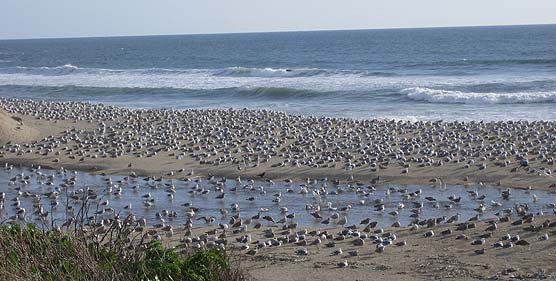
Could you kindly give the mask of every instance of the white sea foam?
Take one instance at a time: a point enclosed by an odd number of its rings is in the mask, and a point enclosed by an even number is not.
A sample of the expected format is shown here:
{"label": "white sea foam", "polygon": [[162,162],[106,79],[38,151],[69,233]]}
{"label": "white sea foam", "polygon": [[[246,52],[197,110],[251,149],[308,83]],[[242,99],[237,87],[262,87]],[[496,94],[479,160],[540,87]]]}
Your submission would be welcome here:
{"label": "white sea foam", "polygon": [[18,73],[34,75],[65,75],[69,74],[74,73],[80,69],[80,68],[74,65],[70,64],[64,64],[66,65],[51,67],[26,67],[18,66],[14,68],[4,68],[1,72],[14,74]]}
{"label": "white sea foam", "polygon": [[402,89],[401,93],[412,100],[429,102],[434,103],[465,104],[491,104],[544,103],[552,103],[556,102],[556,92],[529,92],[507,93],[490,93],[468,92],[454,91],[435,89],[420,87],[414,87],[410,88]]}
{"label": "white sea foam", "polygon": [[250,77],[303,77],[310,76],[331,74],[335,74],[335,72],[331,70],[320,69],[312,68],[261,68],[239,67],[232,67],[214,71],[214,75],[221,76],[227,76]]}
{"label": "white sea foam", "polygon": [[79,67],[71,63],[62,66],[48,67],[22,67],[0,68],[0,85],[36,86],[57,87],[66,86],[112,88],[166,88],[196,90],[209,90],[235,88],[247,89],[278,88],[331,93],[362,93],[369,96],[387,94],[395,94],[402,89],[401,94],[412,100],[425,101],[433,103],[525,103],[556,102],[555,92],[507,93],[474,93],[440,90],[455,87],[464,88],[470,85],[489,83],[536,83],[536,81],[547,81],[556,85],[555,77],[529,76],[518,76],[490,77],[486,75],[476,76],[378,76],[366,75],[360,71],[301,68],[258,68],[236,67],[216,69],[168,69],[156,68],[134,69],[107,69]]}
{"label": "white sea foam", "polygon": [[123,88],[166,88],[204,90],[211,89],[236,88],[286,88],[329,92],[334,91],[361,91],[387,87],[402,83],[408,87],[416,85],[413,80],[391,77],[365,76],[355,71],[348,71],[302,68],[258,68],[236,67],[217,69],[163,69],[159,68],[137,69],[107,69],[78,67],[70,64],[64,66],[50,67],[21,67],[0,69],[0,85],[43,86],[68,86]]}
{"label": "white sea foam", "polygon": [[76,72],[94,74],[121,73],[124,72],[128,73],[153,74],[195,74],[202,73],[209,75],[224,77],[226,76],[235,77],[304,77],[320,75],[349,74],[355,74],[364,75],[367,73],[360,71],[343,71],[312,68],[272,68],[268,67],[262,68],[242,67],[238,66],[219,69],[177,69],[155,68],[133,69],[113,69],[91,68],[83,68],[70,64],[66,64],[61,66],[47,67],[25,67],[19,66],[11,68],[0,68],[0,73],[22,73],[42,75],[66,75]]}

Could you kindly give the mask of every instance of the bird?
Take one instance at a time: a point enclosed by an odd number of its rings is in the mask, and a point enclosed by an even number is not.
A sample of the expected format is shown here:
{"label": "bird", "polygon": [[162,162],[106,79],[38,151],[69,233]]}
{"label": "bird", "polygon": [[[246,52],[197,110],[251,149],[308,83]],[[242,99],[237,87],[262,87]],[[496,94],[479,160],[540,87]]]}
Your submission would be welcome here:
{"label": "bird", "polygon": [[345,268],[349,266],[349,265],[347,261],[348,260],[344,260],[344,261],[337,263],[337,266],[341,268]]}

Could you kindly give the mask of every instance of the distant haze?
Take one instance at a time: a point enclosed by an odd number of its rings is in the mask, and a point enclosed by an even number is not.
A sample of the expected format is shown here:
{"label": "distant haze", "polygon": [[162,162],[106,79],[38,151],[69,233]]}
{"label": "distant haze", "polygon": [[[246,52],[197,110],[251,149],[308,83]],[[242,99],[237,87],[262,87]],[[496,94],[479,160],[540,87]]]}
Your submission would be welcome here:
{"label": "distant haze", "polygon": [[454,26],[505,25],[556,23],[556,0],[337,0],[282,0],[276,1],[254,0],[98,0],[91,1],[69,0],[2,0],[0,12],[0,39],[60,37],[116,36],[135,35],[221,33],[345,29]]}

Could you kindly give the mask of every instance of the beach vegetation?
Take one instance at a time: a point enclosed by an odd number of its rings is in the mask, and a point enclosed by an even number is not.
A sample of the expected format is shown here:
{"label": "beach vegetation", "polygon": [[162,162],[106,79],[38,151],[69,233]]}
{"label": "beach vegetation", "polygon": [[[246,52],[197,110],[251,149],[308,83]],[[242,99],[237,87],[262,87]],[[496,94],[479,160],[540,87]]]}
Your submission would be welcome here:
{"label": "beach vegetation", "polygon": [[157,240],[146,241],[143,236],[132,231],[133,226],[124,224],[122,228],[110,227],[103,235],[94,234],[81,228],[51,229],[40,228],[33,224],[18,224],[12,223],[0,225],[0,280],[99,280],[188,281],[234,281],[249,280],[248,276],[238,265],[237,259],[233,258],[231,252],[221,249],[195,249],[170,247]]}

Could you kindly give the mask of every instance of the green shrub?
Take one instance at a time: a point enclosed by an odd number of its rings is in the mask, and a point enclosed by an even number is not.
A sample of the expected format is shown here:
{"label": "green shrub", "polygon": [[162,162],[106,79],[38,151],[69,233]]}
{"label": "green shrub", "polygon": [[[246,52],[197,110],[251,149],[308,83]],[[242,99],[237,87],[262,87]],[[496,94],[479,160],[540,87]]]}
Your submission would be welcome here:
{"label": "green shrub", "polygon": [[211,249],[202,249],[194,251],[177,252],[176,249],[164,247],[160,241],[145,242],[143,238],[135,242],[131,237],[131,231],[124,236],[121,229],[112,228],[113,233],[105,234],[102,239],[93,235],[87,235],[82,231],[76,231],[63,233],[59,231],[38,229],[33,225],[21,226],[16,224],[0,225],[0,280],[132,280],[155,281],[218,281],[222,280],[231,281],[248,279],[241,270],[232,269],[230,257],[226,251]]}
{"label": "green shrub", "polygon": [[187,280],[192,281],[203,281],[216,280],[218,279],[215,273],[223,271],[228,270],[230,266],[226,256],[225,252],[217,250],[208,250],[206,251],[199,251],[195,253],[186,260],[183,265],[183,269],[187,272]]}
{"label": "green shrub", "polygon": [[182,263],[178,254],[172,249],[165,249],[159,241],[151,241],[148,245],[145,251],[145,255],[144,259],[138,262],[134,267],[137,267],[138,273],[149,279],[154,278],[158,278],[162,281],[179,279],[182,275],[181,267]]}

